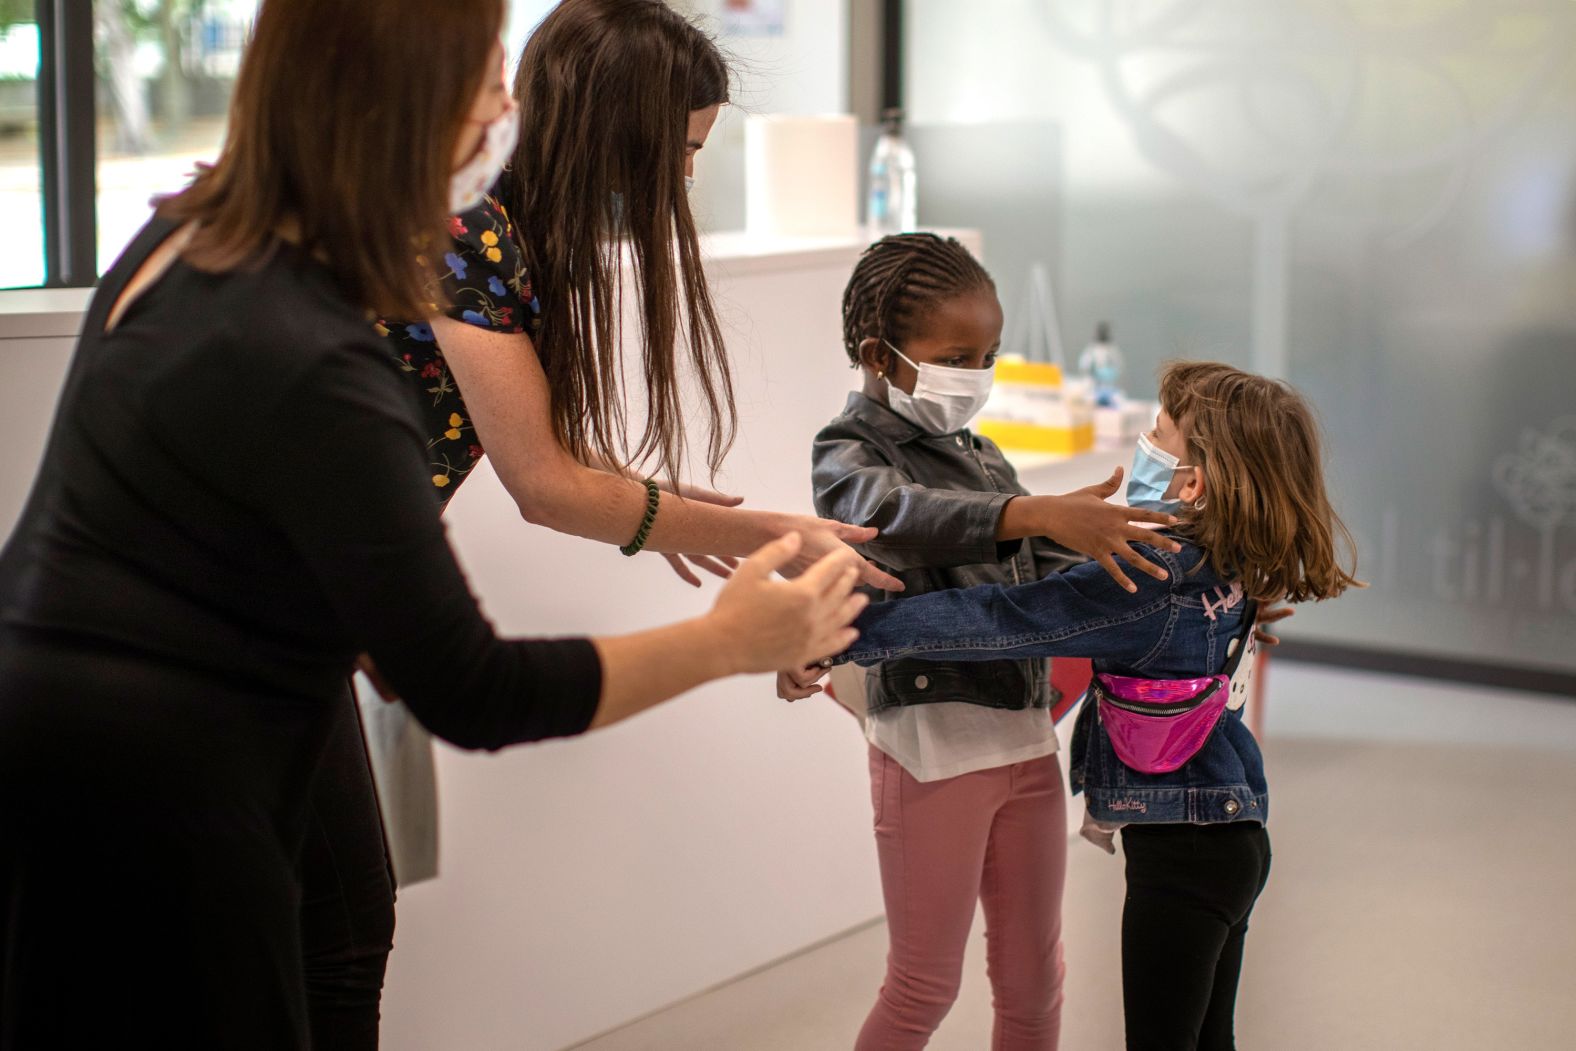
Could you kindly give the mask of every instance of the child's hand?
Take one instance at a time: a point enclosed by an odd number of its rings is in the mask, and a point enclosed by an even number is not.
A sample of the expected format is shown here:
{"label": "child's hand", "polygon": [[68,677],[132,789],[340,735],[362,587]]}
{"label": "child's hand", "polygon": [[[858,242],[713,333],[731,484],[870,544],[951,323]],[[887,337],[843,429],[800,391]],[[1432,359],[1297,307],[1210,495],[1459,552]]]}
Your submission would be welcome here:
{"label": "child's hand", "polygon": [[1281,640],[1278,636],[1269,633],[1265,630],[1266,626],[1295,615],[1295,608],[1289,605],[1278,605],[1264,610],[1259,613],[1254,633],[1256,640],[1262,645],[1268,647],[1278,646]]}
{"label": "child's hand", "polygon": [[790,702],[823,692],[823,687],[816,684],[827,674],[827,670],[817,663],[800,668],[783,670],[777,673],[777,694],[780,698]]}
{"label": "child's hand", "polygon": [[1043,516],[1043,534],[1063,546],[1092,558],[1121,586],[1130,592],[1136,591],[1136,587],[1115,561],[1119,558],[1133,568],[1158,580],[1166,580],[1169,572],[1141,555],[1130,545],[1141,542],[1173,553],[1182,550],[1176,542],[1136,523],[1148,523],[1161,526],[1174,525],[1178,519],[1168,514],[1131,508],[1107,502],[1120,489],[1124,471],[1119,466],[1107,481],[1060,496],[1048,497],[1049,513]]}

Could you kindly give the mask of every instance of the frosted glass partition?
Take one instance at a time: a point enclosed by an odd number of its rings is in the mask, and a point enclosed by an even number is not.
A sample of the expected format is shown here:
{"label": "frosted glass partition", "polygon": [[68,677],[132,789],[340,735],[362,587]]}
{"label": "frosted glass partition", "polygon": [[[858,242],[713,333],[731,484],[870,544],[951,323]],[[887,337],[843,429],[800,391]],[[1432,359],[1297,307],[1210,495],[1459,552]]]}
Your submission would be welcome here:
{"label": "frosted glass partition", "polygon": [[[1061,153],[1058,127],[1044,121],[979,124],[914,124],[905,131],[914,149],[919,181],[919,221],[924,227],[977,229],[982,233],[986,262],[1010,319],[1023,307],[1028,269],[1037,262],[1046,265],[1054,287],[1060,287],[1059,233]],[[1077,347],[1068,347],[1075,358]]]}
{"label": "frosted glass partition", "polygon": [[[907,107],[915,123],[1051,121],[1062,129],[1058,266],[1064,335],[1073,349],[1097,319],[1110,319],[1134,369],[1133,389],[1152,394],[1154,365],[1167,356],[1216,357],[1290,378],[1315,399],[1328,429],[1336,497],[1361,541],[1361,570],[1374,586],[1331,607],[1304,608],[1291,635],[1308,640],[1559,670],[1576,668],[1576,5],[1566,0],[1470,0],[1348,4],[1294,0],[1254,4],[1216,0],[974,0],[966,19],[944,0],[911,0],[906,9]],[[994,204],[982,185],[979,208]]]}

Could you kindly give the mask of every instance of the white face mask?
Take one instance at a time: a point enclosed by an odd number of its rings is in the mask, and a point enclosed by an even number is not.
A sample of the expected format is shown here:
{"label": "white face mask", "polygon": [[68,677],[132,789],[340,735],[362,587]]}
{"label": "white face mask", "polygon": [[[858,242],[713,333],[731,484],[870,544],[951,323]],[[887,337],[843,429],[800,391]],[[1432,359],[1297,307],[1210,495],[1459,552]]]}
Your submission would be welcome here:
{"label": "white face mask", "polygon": [[946,434],[962,429],[983,407],[991,392],[994,378],[994,369],[967,369],[915,363],[888,341],[886,345],[917,371],[918,377],[911,395],[888,382],[888,403],[890,408],[922,429],[934,435]]}
{"label": "white face mask", "polygon": [[480,203],[485,195],[497,181],[511,157],[518,139],[519,121],[517,109],[512,103],[508,109],[486,125],[480,144],[471,159],[452,174],[449,192],[449,207],[451,215],[466,211]]}

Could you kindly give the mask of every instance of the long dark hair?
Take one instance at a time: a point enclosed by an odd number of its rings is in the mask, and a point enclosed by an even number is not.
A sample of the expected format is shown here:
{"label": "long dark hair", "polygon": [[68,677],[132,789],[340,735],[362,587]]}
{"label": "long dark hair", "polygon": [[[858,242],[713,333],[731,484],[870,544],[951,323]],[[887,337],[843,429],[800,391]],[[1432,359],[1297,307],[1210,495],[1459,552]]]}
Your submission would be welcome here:
{"label": "long dark hair", "polygon": [[228,135],[218,159],[185,190],[159,203],[161,217],[199,224],[182,256],[199,269],[224,271],[261,260],[285,229],[308,252],[328,260],[348,300],[386,316],[419,317],[429,313],[431,274],[411,246],[444,243],[449,178],[458,137],[488,71],[476,60],[497,42],[504,14],[503,0],[333,0],[264,0],[232,97]]}
{"label": "long dark hair", "polygon": [[[686,451],[677,347],[682,337],[708,416],[705,462],[714,476],[732,442],[737,421],[729,364],[703,272],[697,234],[682,181],[689,113],[728,101],[728,67],[712,40],[659,0],[563,0],[534,31],[523,52],[514,88],[523,123],[504,193],[542,310],[537,349],[549,384],[556,435],[573,455],[626,465],[656,458],[658,468],[677,475],[683,468]],[[640,324],[641,368],[647,392],[643,429],[631,446],[624,397],[621,258],[627,244]]]}

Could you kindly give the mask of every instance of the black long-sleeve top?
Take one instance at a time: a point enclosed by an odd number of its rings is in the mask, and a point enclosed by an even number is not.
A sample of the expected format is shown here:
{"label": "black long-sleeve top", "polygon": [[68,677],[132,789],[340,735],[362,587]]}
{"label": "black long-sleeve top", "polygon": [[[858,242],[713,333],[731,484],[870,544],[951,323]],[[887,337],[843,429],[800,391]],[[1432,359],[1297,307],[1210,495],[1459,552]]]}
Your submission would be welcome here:
{"label": "black long-sleeve top", "polygon": [[246,694],[334,699],[356,653],[367,651],[425,726],[457,745],[484,748],[582,732],[594,716],[602,683],[599,658],[587,639],[500,641],[480,611],[446,543],[411,391],[366,316],[343,299],[329,270],[286,245],[255,267],[210,275],[179,262],[133,304],[112,333],[103,334],[104,321],[126,282],[172,228],[155,220],[106,276],[88,313],[35,489],[0,562],[0,619],[12,631],[45,631],[141,657],[169,674],[225,683]]}

